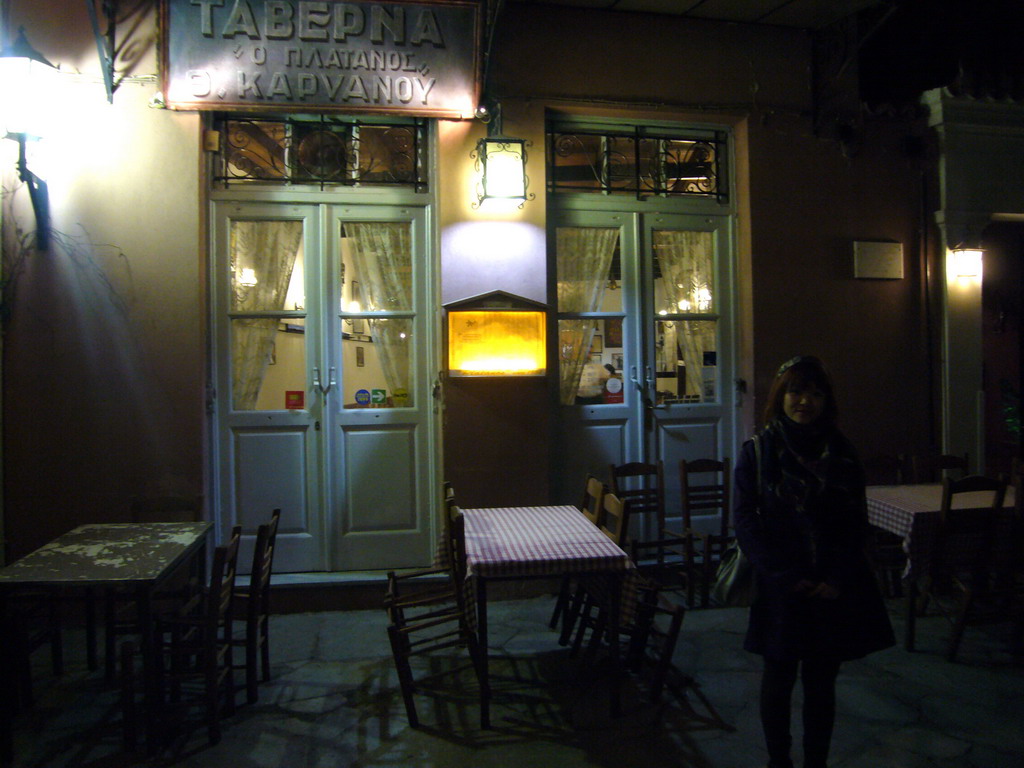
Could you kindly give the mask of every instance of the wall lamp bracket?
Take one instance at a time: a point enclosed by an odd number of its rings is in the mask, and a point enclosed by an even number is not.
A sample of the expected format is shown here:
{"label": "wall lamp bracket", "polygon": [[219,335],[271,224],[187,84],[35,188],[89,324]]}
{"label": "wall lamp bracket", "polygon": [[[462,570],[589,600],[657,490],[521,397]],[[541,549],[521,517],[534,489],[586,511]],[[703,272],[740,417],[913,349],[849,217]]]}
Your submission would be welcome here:
{"label": "wall lamp bracket", "polygon": [[19,179],[27,185],[31,203],[36,221],[36,248],[40,251],[47,251],[50,243],[50,213],[47,183],[28,168],[26,148],[27,137],[25,133],[10,133],[5,137],[17,141],[19,145],[19,155],[17,165]]}
{"label": "wall lamp bracket", "polygon": [[101,4],[104,16],[107,21],[107,30],[101,33],[95,0],[85,0],[86,5],[93,31],[105,86],[108,103],[113,103],[113,95],[119,85],[114,80],[114,60],[116,49],[116,22],[118,6],[117,0],[102,0]]}

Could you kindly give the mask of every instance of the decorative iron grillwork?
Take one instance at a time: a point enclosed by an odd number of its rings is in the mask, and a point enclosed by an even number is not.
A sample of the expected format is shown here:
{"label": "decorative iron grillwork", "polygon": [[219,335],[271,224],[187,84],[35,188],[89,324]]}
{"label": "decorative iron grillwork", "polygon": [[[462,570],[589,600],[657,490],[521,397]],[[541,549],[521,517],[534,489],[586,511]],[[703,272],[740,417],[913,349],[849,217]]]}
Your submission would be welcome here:
{"label": "decorative iron grillwork", "polygon": [[653,133],[638,126],[631,133],[607,131],[548,131],[548,186],[551,193],[590,192],[609,194],[634,194],[639,198],[651,196],[691,196],[715,198],[718,202],[727,202],[728,194],[722,171],[727,139],[722,131],[700,136],[685,136]]}
{"label": "decorative iron grillwork", "polygon": [[321,189],[331,185],[372,185],[401,186],[424,192],[428,188],[425,121],[384,124],[342,120],[325,116],[311,119],[279,119],[224,115],[216,117],[215,124],[221,138],[214,180],[226,186],[260,184],[319,185]]}

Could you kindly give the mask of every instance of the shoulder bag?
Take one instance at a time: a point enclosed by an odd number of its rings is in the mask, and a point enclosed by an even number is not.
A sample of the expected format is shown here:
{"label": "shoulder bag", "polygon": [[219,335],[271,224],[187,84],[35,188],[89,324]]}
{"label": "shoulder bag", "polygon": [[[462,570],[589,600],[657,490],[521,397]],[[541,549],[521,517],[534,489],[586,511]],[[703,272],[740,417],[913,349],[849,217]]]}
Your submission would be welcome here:
{"label": "shoulder bag", "polygon": [[[723,553],[710,596],[719,605],[733,607],[745,607],[752,603],[756,593],[756,585],[753,568],[739,546],[735,538]],[[755,453],[758,499],[760,499],[761,485],[761,455],[760,434],[753,437]]]}

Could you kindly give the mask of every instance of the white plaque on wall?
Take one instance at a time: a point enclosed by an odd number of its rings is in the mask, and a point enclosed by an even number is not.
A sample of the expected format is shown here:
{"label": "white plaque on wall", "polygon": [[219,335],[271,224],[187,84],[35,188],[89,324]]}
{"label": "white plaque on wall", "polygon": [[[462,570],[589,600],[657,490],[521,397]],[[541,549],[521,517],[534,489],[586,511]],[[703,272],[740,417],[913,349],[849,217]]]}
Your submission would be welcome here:
{"label": "white plaque on wall", "polygon": [[854,278],[895,279],[902,279],[904,275],[903,264],[903,253],[902,244],[896,242],[854,241]]}

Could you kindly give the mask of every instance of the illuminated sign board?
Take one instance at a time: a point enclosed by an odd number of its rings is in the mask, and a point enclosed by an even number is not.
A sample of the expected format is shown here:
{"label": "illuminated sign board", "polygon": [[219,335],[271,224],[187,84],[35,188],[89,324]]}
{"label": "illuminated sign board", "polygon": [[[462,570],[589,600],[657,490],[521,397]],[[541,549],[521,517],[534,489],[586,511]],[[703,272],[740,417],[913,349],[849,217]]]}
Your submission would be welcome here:
{"label": "illuminated sign board", "polygon": [[479,97],[481,19],[479,2],[338,2],[334,0],[163,0],[161,21],[163,91],[168,108],[196,110],[264,110],[374,112],[441,117],[472,117]]}

